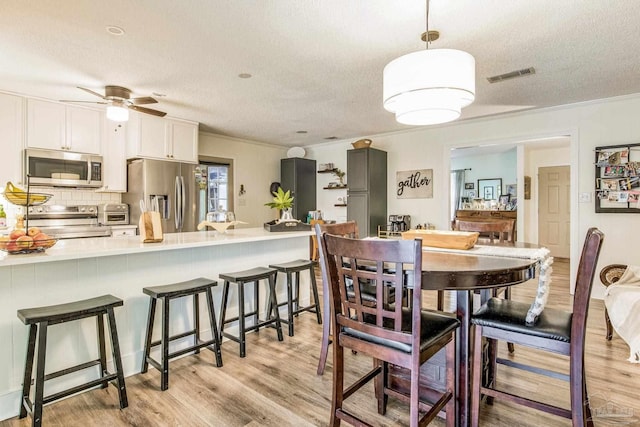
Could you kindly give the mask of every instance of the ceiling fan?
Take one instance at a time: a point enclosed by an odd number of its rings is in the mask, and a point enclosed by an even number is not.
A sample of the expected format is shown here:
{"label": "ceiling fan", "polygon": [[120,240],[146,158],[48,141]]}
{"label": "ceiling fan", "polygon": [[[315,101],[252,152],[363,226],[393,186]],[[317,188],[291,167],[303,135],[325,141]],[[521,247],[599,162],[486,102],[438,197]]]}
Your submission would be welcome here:
{"label": "ceiling fan", "polygon": [[122,109],[128,109],[143,113],[163,117],[167,114],[164,112],[140,106],[141,105],[157,103],[157,100],[151,97],[145,97],[131,98],[131,91],[126,88],[118,86],[109,85],[105,87],[105,96],[89,89],[82,87],[77,87],[80,89],[98,97],[103,99],[105,101],[85,101],[63,100],[60,102],[89,103],[103,104],[109,107],[114,107]]}

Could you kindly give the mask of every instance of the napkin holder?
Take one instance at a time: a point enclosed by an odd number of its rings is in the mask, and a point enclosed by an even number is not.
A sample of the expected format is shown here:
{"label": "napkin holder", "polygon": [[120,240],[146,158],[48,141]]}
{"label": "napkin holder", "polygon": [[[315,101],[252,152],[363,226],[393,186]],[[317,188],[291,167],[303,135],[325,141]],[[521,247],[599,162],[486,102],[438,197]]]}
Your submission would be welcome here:
{"label": "napkin holder", "polygon": [[140,235],[143,243],[157,243],[163,241],[163,234],[160,213],[156,211],[143,211],[140,217],[139,226]]}

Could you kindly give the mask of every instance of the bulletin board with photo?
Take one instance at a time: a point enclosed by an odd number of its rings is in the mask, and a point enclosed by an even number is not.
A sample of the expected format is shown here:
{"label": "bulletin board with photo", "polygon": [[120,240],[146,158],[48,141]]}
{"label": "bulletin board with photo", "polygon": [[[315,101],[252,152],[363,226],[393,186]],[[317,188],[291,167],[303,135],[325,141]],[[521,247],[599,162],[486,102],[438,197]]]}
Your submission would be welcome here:
{"label": "bulletin board with photo", "polygon": [[619,145],[596,147],[595,154],[595,186],[596,190],[595,213],[640,213],[640,144]]}

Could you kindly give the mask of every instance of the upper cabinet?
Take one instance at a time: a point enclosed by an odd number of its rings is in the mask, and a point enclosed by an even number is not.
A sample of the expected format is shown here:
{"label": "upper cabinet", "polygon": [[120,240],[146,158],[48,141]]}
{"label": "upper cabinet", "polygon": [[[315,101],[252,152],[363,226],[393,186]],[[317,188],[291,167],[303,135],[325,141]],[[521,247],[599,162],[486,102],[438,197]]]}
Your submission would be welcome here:
{"label": "upper cabinet", "polygon": [[27,147],[36,148],[73,151],[85,153],[100,154],[101,150],[102,129],[104,117],[104,113],[99,110],[95,110],[35,99],[27,99]]}
{"label": "upper cabinet", "polygon": [[132,112],[127,126],[128,132],[128,144],[127,157],[131,158],[136,157],[152,158],[192,163],[198,163],[198,123],[174,119],[162,118],[146,114],[134,113]]}
{"label": "upper cabinet", "polygon": [[4,152],[0,159],[0,183],[3,188],[6,181],[11,181],[17,184],[22,181],[22,159],[23,137],[23,105],[24,98],[17,96],[0,93],[0,138]]}

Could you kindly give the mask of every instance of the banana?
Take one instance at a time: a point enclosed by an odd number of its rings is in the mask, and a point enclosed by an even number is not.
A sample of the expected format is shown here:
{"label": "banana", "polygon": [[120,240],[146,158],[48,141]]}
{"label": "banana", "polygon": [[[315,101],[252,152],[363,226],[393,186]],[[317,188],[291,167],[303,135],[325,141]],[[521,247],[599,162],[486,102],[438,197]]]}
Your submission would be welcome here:
{"label": "banana", "polygon": [[42,203],[47,200],[47,196],[40,194],[29,194],[27,199],[27,193],[23,190],[17,187],[10,181],[6,183],[4,195],[7,200],[14,204],[23,206],[29,204],[38,203]]}

